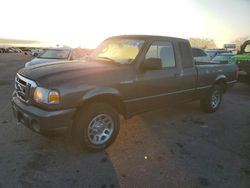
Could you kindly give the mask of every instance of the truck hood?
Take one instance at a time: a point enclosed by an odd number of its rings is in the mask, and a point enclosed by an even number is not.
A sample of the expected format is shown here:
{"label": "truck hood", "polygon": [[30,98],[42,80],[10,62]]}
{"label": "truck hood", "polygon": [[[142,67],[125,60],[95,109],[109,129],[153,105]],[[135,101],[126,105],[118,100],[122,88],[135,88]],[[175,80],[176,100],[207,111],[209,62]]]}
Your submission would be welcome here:
{"label": "truck hood", "polygon": [[57,86],[61,84],[73,83],[85,82],[83,83],[89,82],[93,80],[100,79],[105,79],[105,76],[102,75],[109,75],[111,78],[110,71],[117,75],[117,71],[112,71],[121,67],[113,63],[108,62],[84,61],[65,61],[63,62],[51,63],[47,63],[38,65],[30,66],[22,69],[18,71],[19,74],[34,81],[39,85],[43,87],[50,87]]}

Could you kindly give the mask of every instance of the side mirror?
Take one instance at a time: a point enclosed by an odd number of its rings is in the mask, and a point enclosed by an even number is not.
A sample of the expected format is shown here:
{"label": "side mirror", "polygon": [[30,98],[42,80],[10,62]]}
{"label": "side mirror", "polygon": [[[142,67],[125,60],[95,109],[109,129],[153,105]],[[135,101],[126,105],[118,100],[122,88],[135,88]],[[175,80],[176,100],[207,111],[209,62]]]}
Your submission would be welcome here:
{"label": "side mirror", "polygon": [[162,69],[162,62],[160,58],[149,58],[145,60],[142,65],[143,69],[150,70],[158,70]]}

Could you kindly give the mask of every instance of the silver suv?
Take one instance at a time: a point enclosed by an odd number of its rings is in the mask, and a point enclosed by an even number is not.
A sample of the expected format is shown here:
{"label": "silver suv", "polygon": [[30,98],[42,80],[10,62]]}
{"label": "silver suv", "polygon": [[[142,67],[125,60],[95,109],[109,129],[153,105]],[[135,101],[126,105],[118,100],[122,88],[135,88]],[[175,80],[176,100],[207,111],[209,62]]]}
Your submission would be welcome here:
{"label": "silver suv", "polygon": [[33,65],[37,65],[43,63],[48,63],[55,62],[66,61],[77,60],[87,55],[83,49],[75,48],[77,49],[69,48],[50,48],[39,55],[35,58],[25,64],[25,68],[26,67]]}

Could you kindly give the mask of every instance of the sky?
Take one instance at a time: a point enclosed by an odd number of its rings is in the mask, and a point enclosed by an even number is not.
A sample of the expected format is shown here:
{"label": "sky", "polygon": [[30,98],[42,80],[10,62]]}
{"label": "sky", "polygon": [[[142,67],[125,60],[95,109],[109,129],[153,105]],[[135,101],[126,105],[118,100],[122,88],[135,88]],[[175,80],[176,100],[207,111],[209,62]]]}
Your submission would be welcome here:
{"label": "sky", "polygon": [[250,14],[250,0],[144,0],[61,0],[0,0],[0,18],[2,18],[0,24],[0,38],[11,38],[25,40],[36,40],[48,42],[52,44],[64,44],[74,47],[93,48],[106,38],[113,35],[132,34],[144,34],[170,36],[184,38],[194,37],[214,39],[218,47],[222,47],[224,43],[229,43],[237,37],[244,37],[250,35],[250,26],[249,22]]}

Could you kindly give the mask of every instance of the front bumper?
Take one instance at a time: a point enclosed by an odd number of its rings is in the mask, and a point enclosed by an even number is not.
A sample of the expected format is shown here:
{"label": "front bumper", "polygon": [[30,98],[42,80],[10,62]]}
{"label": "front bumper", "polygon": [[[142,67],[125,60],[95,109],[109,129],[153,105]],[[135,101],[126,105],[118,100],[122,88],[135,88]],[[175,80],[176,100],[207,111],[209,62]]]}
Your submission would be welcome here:
{"label": "front bumper", "polygon": [[76,110],[77,109],[68,109],[53,111],[47,111],[36,107],[31,105],[28,105],[22,102],[14,95],[11,102],[12,102],[12,107],[14,115],[17,118],[18,122],[22,123],[22,124],[36,132],[41,133],[59,133],[64,132],[71,126],[73,117]]}

